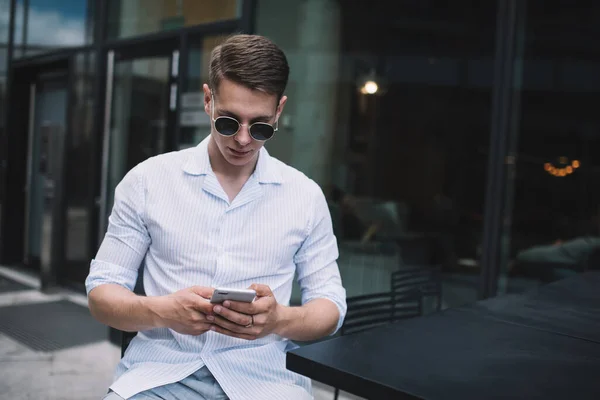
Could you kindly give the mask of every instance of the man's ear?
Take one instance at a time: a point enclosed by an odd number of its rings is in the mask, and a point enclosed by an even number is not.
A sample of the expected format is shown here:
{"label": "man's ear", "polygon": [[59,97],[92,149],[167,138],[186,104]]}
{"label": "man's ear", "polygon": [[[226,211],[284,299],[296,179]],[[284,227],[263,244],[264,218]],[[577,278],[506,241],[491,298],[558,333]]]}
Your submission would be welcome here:
{"label": "man's ear", "polygon": [[204,85],[203,83],[204,101],[204,108],[206,113],[210,116],[211,116],[211,106],[210,102],[212,101],[212,95],[209,86],[205,83]]}
{"label": "man's ear", "polygon": [[279,118],[284,108],[287,101],[287,96],[282,96],[277,107],[276,118],[276,120],[279,120]]}

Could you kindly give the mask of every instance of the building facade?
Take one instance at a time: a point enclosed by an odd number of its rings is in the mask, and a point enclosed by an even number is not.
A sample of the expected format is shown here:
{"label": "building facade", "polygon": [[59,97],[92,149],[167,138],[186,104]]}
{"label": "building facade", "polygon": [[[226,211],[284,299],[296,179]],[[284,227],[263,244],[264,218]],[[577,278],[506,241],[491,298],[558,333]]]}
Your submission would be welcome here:
{"label": "building facade", "polygon": [[327,196],[340,248],[340,271],[349,296],[389,290],[391,272],[403,265],[436,265],[442,269],[445,308],[510,291],[521,291],[585,267],[586,251],[555,269],[520,269],[519,260],[533,249],[551,261],[561,243],[599,237],[597,174],[600,166],[592,150],[600,145],[600,114],[594,110],[600,98],[599,55],[593,43],[600,35],[600,6],[593,2],[495,0],[486,2],[398,1],[367,2],[332,0],[55,0],[0,0],[0,264],[38,272],[43,286],[64,285],[82,290],[89,264],[105,232],[115,186],[129,169],[149,156],[194,146],[210,132],[210,119],[203,112],[201,86],[207,80],[209,51],[228,35],[239,32],[267,35],[285,50],[290,64],[289,100],[276,137],[265,145],[272,155],[304,172],[322,186]]}

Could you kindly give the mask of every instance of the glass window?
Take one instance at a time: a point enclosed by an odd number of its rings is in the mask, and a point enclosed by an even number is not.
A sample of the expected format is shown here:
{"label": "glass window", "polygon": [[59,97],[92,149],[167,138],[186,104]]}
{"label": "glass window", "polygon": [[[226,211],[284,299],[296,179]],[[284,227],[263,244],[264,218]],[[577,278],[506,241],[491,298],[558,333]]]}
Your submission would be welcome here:
{"label": "glass window", "polygon": [[7,51],[6,47],[0,47],[0,79],[5,79],[8,67],[7,52]]}
{"label": "glass window", "polygon": [[168,132],[168,117],[170,112],[169,91],[171,60],[169,54],[158,54],[154,56],[132,59],[116,60],[114,67],[114,82],[111,117],[108,187],[109,199],[108,210],[112,209],[114,192],[116,187],[128,171],[136,165],[150,157],[163,153],[167,150]]}
{"label": "glass window", "polygon": [[[7,56],[6,58],[8,40],[10,9],[10,0],[0,0],[0,146],[4,145],[5,108],[6,84]],[[3,170],[2,166],[5,161],[3,158],[4,156],[4,152],[0,151],[0,227],[2,220],[2,200],[4,197],[4,192]],[[0,236],[0,242],[2,239]]]}
{"label": "glass window", "polygon": [[[0,46],[0,142],[2,139],[3,132],[5,125],[5,114],[6,101],[5,103],[6,95],[6,91],[7,75],[6,77],[7,69],[7,49]],[[2,152],[0,152],[0,156],[2,156]]]}
{"label": "glass window", "polygon": [[90,209],[93,205],[94,185],[90,185],[90,176],[92,176],[92,144],[94,108],[94,94],[93,87],[95,76],[95,54],[86,52],[79,54],[75,57],[73,96],[70,106],[70,131],[65,144],[65,192],[66,211],[65,232],[66,236],[65,253],[65,264],[61,272],[65,274],[68,280],[76,282],[83,282],[89,270],[90,248],[90,235],[93,224],[91,218]]}
{"label": "glass window", "polygon": [[[278,135],[266,145],[272,155],[302,171],[321,185],[328,199],[340,251],[339,266],[348,297],[390,291],[391,274],[411,266],[440,269],[443,283],[442,307],[456,306],[477,300],[487,151],[489,146],[496,12],[496,2],[474,2],[465,0],[449,4],[439,1],[397,1],[393,11],[387,2],[341,2],[333,0],[280,1],[258,0],[256,21],[257,32],[271,38],[286,51],[291,69],[287,103]],[[300,294],[296,286],[292,302],[299,302]]]}
{"label": "glass window", "polygon": [[219,35],[205,37],[201,39],[191,41],[188,56],[188,62],[187,75],[184,80],[183,90],[181,95],[180,130],[179,149],[195,146],[210,133],[211,126],[210,117],[204,112],[203,97],[203,91],[202,87],[204,83],[208,83],[208,76],[210,57],[212,50],[220,43],[226,39],[227,35]]}
{"label": "glass window", "polygon": [[0,0],[0,46],[5,47],[8,42],[9,21],[10,15],[10,0]]}
{"label": "glass window", "polygon": [[223,20],[236,19],[241,15],[242,0],[109,0],[108,37],[112,39],[128,37],[151,33]]}
{"label": "glass window", "polygon": [[65,47],[80,46],[86,44],[86,28],[88,17],[87,1],[78,0],[57,0],[53,1],[41,0],[30,0],[26,2],[22,0],[18,0],[15,18],[15,58],[33,55]]}
{"label": "glass window", "polygon": [[597,269],[599,261],[597,251],[600,245],[600,193],[597,183],[600,177],[600,161],[596,155],[600,149],[600,116],[596,106],[600,100],[600,55],[596,46],[600,35],[597,27],[597,18],[600,14],[600,5],[589,1],[584,8],[565,8],[553,3],[527,2],[526,17],[524,27],[519,34],[525,50],[516,56],[523,61],[521,85],[514,88],[521,97],[513,117],[516,121],[509,156],[513,162],[508,165],[507,203],[504,210],[505,234],[504,262],[499,283],[499,292],[525,290],[529,287],[566,277],[588,269]]}

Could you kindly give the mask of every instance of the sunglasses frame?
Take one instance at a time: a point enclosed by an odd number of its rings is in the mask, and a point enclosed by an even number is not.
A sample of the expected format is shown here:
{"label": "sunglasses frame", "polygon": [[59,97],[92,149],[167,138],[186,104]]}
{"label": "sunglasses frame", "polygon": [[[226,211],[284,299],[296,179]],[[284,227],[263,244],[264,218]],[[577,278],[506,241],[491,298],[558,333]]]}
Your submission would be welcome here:
{"label": "sunglasses frame", "polygon": [[[237,119],[229,116],[221,116],[214,118],[214,108],[215,97],[213,92],[211,90],[211,118],[215,131],[222,136],[227,137],[232,137],[236,135],[240,130],[242,126],[247,126],[250,136],[255,140],[260,142],[264,142],[272,138],[278,130],[278,117],[276,120],[275,125],[263,122],[256,122],[249,125],[240,123]],[[233,134],[229,135],[224,134],[219,131],[216,127],[216,122],[220,119],[225,119],[235,121],[238,125],[238,129]],[[256,125],[264,125],[268,126],[273,130],[273,134],[269,138],[263,139],[257,139],[252,133],[252,127]]]}

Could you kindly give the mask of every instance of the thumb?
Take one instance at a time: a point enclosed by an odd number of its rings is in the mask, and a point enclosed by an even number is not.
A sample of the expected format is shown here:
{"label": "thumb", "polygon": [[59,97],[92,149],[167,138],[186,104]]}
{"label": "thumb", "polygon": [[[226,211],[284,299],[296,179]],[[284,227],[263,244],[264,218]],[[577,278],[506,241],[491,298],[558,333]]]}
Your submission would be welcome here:
{"label": "thumb", "polygon": [[258,297],[262,297],[273,296],[273,294],[269,286],[260,284],[252,284],[249,288],[255,290]]}
{"label": "thumb", "polygon": [[206,299],[210,299],[213,293],[214,289],[214,288],[199,286],[194,286],[190,288],[191,292],[202,297]]}

